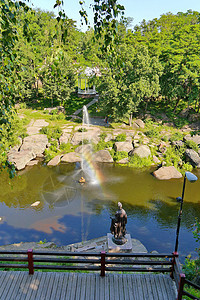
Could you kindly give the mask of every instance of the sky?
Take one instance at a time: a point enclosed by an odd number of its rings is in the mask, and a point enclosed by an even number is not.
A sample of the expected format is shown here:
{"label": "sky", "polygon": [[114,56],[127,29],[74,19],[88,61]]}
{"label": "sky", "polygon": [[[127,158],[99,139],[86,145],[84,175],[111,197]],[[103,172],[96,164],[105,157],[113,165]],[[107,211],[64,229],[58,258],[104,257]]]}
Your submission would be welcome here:
{"label": "sky", "polygon": [[[134,26],[138,24],[144,19],[147,21],[155,18],[159,18],[163,14],[171,11],[174,15],[178,12],[185,12],[190,9],[194,11],[200,12],[200,0],[117,0],[120,4],[125,6],[125,17],[132,17],[133,21],[132,25]],[[88,28],[85,26],[81,26],[79,11],[80,9],[79,0],[64,0],[64,7],[66,15],[73,20],[77,21],[77,27],[84,31]],[[53,5],[55,4],[56,0],[30,0],[33,6],[39,8],[43,10],[54,11],[55,14],[57,14],[57,9],[53,9]],[[87,12],[92,26],[92,17],[93,15],[92,10],[90,7],[90,3],[93,3],[93,0],[85,0],[85,7]]]}

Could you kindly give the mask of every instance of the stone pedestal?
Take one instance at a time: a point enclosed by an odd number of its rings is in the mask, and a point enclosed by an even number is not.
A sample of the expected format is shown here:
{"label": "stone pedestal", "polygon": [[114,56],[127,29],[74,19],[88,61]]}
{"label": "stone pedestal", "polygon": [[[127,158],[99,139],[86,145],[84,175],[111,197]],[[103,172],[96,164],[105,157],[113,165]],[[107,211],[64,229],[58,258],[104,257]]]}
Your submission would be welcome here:
{"label": "stone pedestal", "polygon": [[125,237],[127,240],[127,242],[126,243],[122,245],[118,245],[114,243],[112,239],[113,235],[111,233],[107,233],[108,252],[121,252],[123,253],[132,252],[132,242],[130,234],[126,234]]}

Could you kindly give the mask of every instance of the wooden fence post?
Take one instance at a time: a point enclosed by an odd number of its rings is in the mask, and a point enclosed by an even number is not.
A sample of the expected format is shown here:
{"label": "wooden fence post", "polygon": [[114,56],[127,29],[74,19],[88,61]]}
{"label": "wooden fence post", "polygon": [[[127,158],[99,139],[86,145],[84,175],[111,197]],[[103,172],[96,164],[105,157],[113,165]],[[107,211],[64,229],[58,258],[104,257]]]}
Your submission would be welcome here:
{"label": "wooden fence post", "polygon": [[105,276],[105,259],[106,255],[105,251],[102,251],[101,254],[101,272],[100,276]]}
{"label": "wooden fence post", "polygon": [[28,257],[28,263],[29,275],[33,275],[34,273],[33,257],[33,251],[34,250],[30,249],[27,251]]}
{"label": "wooden fence post", "polygon": [[178,252],[173,252],[172,255],[173,253],[172,264],[172,268],[170,274],[170,276],[173,280],[174,276],[173,275],[175,263],[175,258],[178,258],[179,255]]}
{"label": "wooden fence post", "polygon": [[185,274],[181,273],[180,276],[179,284],[178,293],[177,300],[182,300],[183,292],[184,285],[185,281]]}

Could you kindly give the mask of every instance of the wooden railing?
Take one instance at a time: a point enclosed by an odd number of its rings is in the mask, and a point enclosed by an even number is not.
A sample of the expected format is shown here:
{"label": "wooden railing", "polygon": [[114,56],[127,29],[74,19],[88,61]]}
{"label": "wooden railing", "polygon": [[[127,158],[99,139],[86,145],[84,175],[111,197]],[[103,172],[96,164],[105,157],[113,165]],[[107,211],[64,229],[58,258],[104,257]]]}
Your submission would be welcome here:
{"label": "wooden railing", "polygon": [[20,250],[22,251],[0,251],[0,269],[8,269],[12,268],[25,269],[29,268],[29,274],[33,274],[35,270],[58,270],[62,271],[66,270],[79,271],[100,271],[100,276],[105,276],[105,271],[136,272],[172,272],[172,262],[173,254],[159,254],[123,253],[107,253],[103,252],[99,253],[89,252],[68,252],[58,251],[60,252],[52,251],[36,251],[30,250],[26,251]]}
{"label": "wooden railing", "polygon": [[197,298],[184,290],[184,285],[186,284],[200,290],[200,287],[186,279],[184,274],[182,272],[177,253],[169,254],[135,253],[109,253],[103,252],[99,253],[89,252],[75,252],[53,251],[38,251],[33,249],[26,251],[22,250],[16,251],[0,251],[0,269],[7,270],[16,268],[21,270],[28,269],[30,275],[34,274],[34,270],[46,270],[69,271],[99,271],[101,276],[105,276],[105,272],[141,272],[170,273],[171,278],[175,281],[178,293],[177,300],[181,300],[184,294],[192,299],[197,299]]}
{"label": "wooden railing", "polygon": [[190,281],[186,279],[185,275],[182,271],[181,265],[178,258],[178,253],[175,253],[174,251],[173,255],[172,264],[173,264],[171,277],[175,280],[176,286],[178,291],[178,295],[177,300],[181,300],[184,295],[189,297],[191,299],[198,300],[200,299],[196,297],[185,290],[185,285],[190,286],[198,290],[200,290],[200,286],[197,285]]}

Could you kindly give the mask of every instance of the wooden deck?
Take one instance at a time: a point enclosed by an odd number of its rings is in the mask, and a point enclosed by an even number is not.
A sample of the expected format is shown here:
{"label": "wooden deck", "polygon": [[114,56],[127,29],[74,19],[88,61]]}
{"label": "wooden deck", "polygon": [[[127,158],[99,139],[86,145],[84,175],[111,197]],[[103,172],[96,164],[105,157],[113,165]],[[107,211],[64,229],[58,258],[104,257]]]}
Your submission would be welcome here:
{"label": "wooden deck", "polygon": [[88,273],[76,273],[70,272],[66,273],[52,272],[37,272],[33,275],[28,275],[28,272],[18,271],[0,271],[0,300],[21,300],[25,299],[30,300],[38,300],[42,299],[47,300],[60,300],[58,299],[73,300],[75,299],[80,300],[105,300],[113,299],[138,300],[175,300],[177,293],[174,283],[169,276],[160,274],[156,275],[152,274],[108,274],[104,277],[100,277],[100,274]]}

